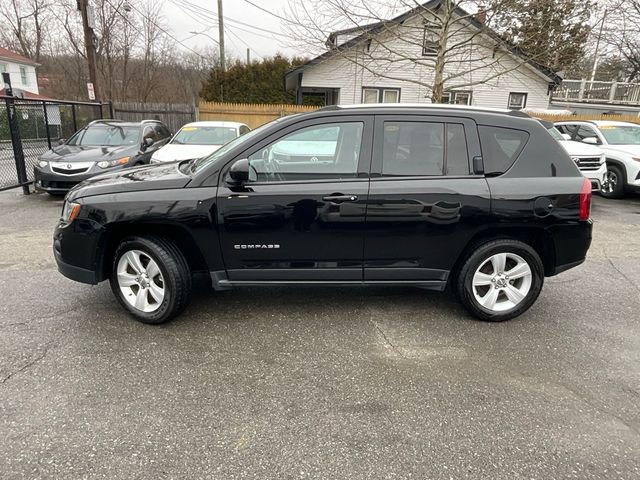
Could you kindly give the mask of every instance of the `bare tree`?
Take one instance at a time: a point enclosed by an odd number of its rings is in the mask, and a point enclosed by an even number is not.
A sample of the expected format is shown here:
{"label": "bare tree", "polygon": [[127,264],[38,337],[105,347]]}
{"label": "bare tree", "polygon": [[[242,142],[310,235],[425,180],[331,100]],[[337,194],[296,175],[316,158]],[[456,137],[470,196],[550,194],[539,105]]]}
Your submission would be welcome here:
{"label": "bare tree", "polygon": [[[524,64],[540,62],[536,56],[520,50],[488,26],[496,24],[496,18],[513,8],[518,0],[448,0],[425,2],[414,0],[378,0],[374,1],[334,0],[290,0],[285,27],[291,37],[299,39],[298,45],[317,51],[319,45],[326,44],[331,53],[356,65],[361,70],[377,77],[414,83],[428,90],[432,102],[442,102],[444,92],[492,82],[508,72],[521,68]],[[543,29],[552,19],[541,18],[539,27]],[[415,76],[406,74],[415,71]]]}
{"label": "bare tree", "polygon": [[0,38],[3,43],[35,61],[39,62],[42,54],[48,25],[51,18],[51,10],[52,4],[51,0],[4,0],[0,5]]}

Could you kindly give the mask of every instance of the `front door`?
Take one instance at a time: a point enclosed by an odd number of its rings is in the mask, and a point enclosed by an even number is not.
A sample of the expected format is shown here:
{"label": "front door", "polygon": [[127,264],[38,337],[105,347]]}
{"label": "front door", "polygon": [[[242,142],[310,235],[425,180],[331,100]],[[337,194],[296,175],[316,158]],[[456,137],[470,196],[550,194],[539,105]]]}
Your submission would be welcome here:
{"label": "front door", "polygon": [[437,287],[443,287],[453,265],[471,238],[487,223],[490,210],[490,193],[484,175],[472,173],[472,158],[481,155],[476,124],[471,119],[420,115],[412,117],[376,116],[370,190],[366,217],[365,262],[364,281],[405,281],[420,282]]}
{"label": "front door", "polygon": [[326,117],[288,127],[258,143],[243,156],[249,159],[250,180],[241,187],[229,186],[223,169],[218,192],[218,221],[222,251],[228,278],[231,282],[272,281],[362,281],[365,209],[368,196],[368,172],[370,167],[373,116],[357,117]]}

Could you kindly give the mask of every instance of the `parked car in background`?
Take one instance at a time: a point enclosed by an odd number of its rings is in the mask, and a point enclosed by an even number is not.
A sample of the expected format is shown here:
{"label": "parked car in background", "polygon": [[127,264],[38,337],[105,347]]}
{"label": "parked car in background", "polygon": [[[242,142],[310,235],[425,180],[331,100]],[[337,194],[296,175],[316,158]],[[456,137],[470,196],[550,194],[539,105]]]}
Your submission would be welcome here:
{"label": "parked car in background", "polygon": [[[54,233],[53,248],[59,271],[73,280],[93,284],[109,279],[114,294],[125,309],[143,323],[163,323],[185,309],[191,293],[193,272],[206,273],[216,290],[255,285],[411,286],[441,291],[450,286],[470,313],[483,320],[504,321],[522,314],[536,301],[545,279],[583,263],[591,242],[592,224],[590,217],[591,187],[562,148],[537,121],[523,113],[437,105],[414,106],[381,104],[334,107],[278,119],[234,140],[204,159],[148,166],[128,173],[114,173],[86,181],[67,195],[61,219]],[[274,161],[274,153],[292,155],[297,158]]]}
{"label": "parked car in background", "polygon": [[235,122],[215,121],[202,121],[185,124],[163,148],[154,153],[150,162],[156,163],[201,158],[214,152],[226,143],[250,131],[247,125]]}
{"label": "parked car in background", "polygon": [[552,122],[541,120],[540,121],[547,130],[562,146],[577,166],[584,176],[590,180],[593,191],[600,191],[606,180],[607,170],[604,152],[597,146],[571,140],[569,135],[561,133]]}
{"label": "parked car in background", "polygon": [[572,140],[599,146],[605,154],[607,167],[607,174],[605,184],[601,191],[602,196],[613,198],[619,198],[624,196],[625,192],[640,192],[640,125],[627,122],[595,120],[593,121],[563,121],[555,124],[561,133],[569,135]]}
{"label": "parked car in background", "polygon": [[110,171],[119,170],[133,166],[148,164],[153,153],[167,143],[171,136],[169,129],[161,122],[156,120],[144,120],[140,122],[129,122],[111,119],[93,121],[65,141],[61,140],[60,144],[43,154],[34,168],[34,189],[56,195],[64,194],[74,186],[86,179]]}

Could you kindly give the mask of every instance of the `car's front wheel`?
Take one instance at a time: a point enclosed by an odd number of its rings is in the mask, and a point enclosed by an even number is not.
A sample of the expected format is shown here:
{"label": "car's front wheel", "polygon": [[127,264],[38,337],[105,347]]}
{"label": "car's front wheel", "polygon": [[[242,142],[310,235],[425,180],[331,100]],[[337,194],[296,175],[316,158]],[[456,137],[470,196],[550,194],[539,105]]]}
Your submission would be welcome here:
{"label": "car's front wheel", "polygon": [[111,287],[119,302],[139,321],[150,324],[164,323],[177,315],[186,307],[191,293],[191,274],[188,264],[180,250],[171,242],[159,237],[143,236],[124,239],[117,247],[114,255],[110,280]]}
{"label": "car's front wheel", "polygon": [[616,165],[607,165],[607,171],[605,181],[601,189],[601,195],[606,198],[621,198],[624,194],[624,178],[623,173],[620,167]]}
{"label": "car's front wheel", "polygon": [[522,242],[510,239],[500,239],[481,244],[473,249],[464,262],[457,277],[455,285],[456,294],[465,308],[473,315],[481,320],[494,321],[505,321],[524,313],[535,301],[539,295],[544,281],[544,272],[542,262],[534,249]]}

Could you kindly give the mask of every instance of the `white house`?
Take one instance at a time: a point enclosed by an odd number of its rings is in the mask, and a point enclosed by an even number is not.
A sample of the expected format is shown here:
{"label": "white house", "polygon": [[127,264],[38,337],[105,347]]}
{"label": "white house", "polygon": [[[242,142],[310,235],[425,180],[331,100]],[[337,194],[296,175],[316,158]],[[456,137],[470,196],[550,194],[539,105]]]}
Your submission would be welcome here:
{"label": "white house", "polygon": [[39,64],[24,56],[4,48],[0,47],[0,74],[4,72],[9,72],[13,89],[16,96],[34,97],[39,97],[39,90],[36,73],[36,68]]}
{"label": "white house", "polygon": [[[435,28],[429,16],[446,7],[443,0],[432,0],[394,18],[367,25],[332,33],[327,41],[328,51],[285,74],[285,88],[296,93],[296,103],[302,103],[303,97],[309,95],[322,95],[326,105],[368,103],[431,103],[438,38],[434,37]],[[518,50],[485,26],[479,19],[461,9],[450,7],[456,16],[455,33],[449,36],[448,43],[451,47],[444,68],[444,102],[496,108],[525,109],[548,109],[552,90],[561,82],[561,76],[527,58]]]}

